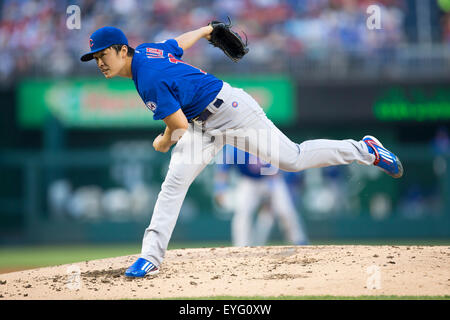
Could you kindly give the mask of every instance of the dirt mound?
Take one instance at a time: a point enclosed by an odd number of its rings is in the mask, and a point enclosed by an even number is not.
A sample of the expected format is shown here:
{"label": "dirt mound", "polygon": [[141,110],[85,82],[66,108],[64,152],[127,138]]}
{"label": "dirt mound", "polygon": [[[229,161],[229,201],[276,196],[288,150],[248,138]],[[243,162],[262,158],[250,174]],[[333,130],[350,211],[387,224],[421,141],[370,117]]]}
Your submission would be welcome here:
{"label": "dirt mound", "polygon": [[124,276],[125,269],[134,262],[138,255],[80,262],[76,264],[62,265],[10,273],[0,275],[0,299],[140,299],[188,297],[235,296],[293,296],[316,295],[354,296],[365,295],[450,295],[450,247],[446,246],[273,246],[275,247],[214,248],[169,250],[158,275],[141,279],[129,279]]}

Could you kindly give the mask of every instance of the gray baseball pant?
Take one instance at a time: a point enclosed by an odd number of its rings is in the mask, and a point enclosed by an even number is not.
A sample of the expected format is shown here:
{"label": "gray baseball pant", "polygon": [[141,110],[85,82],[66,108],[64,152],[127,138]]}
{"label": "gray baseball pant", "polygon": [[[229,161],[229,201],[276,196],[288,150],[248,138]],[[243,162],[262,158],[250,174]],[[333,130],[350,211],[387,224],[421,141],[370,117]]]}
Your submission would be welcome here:
{"label": "gray baseball pant", "polygon": [[[157,266],[162,263],[183,202],[190,185],[197,176],[222,148],[226,144],[230,144],[255,155],[266,162],[272,163],[273,167],[288,171],[297,171],[313,168],[349,164],[355,161],[360,164],[371,165],[375,159],[374,155],[370,154],[365,142],[352,140],[330,140],[322,139],[305,141],[300,144],[294,143],[287,137],[268,119],[260,106],[251,96],[241,89],[232,87],[226,81],[217,97],[225,101],[218,109],[211,103],[207,108],[213,113],[201,128],[193,123],[173,148],[168,172],[162,186],[156,202],[150,224],[145,231],[142,246],[141,257],[147,259]],[[268,171],[261,174],[274,174]]]}

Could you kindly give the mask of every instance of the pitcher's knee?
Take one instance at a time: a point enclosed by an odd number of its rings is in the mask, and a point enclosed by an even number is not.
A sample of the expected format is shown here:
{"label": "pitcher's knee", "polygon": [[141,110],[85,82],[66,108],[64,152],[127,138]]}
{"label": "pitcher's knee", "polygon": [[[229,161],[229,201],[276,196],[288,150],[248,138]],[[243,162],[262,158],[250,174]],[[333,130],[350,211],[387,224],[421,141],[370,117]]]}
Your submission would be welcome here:
{"label": "pitcher's knee", "polygon": [[163,191],[169,192],[173,191],[174,192],[180,192],[181,189],[188,189],[193,180],[191,176],[189,175],[176,174],[172,174],[167,176],[161,187]]}
{"label": "pitcher's knee", "polygon": [[302,170],[301,165],[301,145],[294,143],[292,143],[289,148],[283,150],[283,152],[280,151],[277,159],[271,159],[278,163],[274,163],[277,167],[284,171],[291,172],[297,172]]}
{"label": "pitcher's knee", "polygon": [[298,159],[292,159],[289,161],[280,161],[279,168],[284,171],[291,172],[297,172],[301,170],[300,164]]}

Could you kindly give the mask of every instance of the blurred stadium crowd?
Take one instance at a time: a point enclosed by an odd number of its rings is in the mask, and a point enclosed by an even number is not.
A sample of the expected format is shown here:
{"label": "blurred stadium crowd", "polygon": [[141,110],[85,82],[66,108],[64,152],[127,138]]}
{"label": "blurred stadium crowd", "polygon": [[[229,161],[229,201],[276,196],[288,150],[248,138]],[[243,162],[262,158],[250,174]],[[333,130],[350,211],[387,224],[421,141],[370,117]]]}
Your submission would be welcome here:
{"label": "blurred stadium crowd", "polygon": [[[5,0],[0,2],[0,78],[2,82],[23,75],[42,75],[61,76],[92,73],[96,70],[79,62],[79,56],[88,49],[87,42],[90,34],[98,27],[112,25],[123,29],[133,47],[143,42],[161,41],[206,24],[212,20],[226,20],[227,15],[232,18],[236,31],[244,31],[248,37],[251,53],[240,67],[249,70],[283,71],[292,70],[292,64],[314,66],[316,62],[344,64],[348,59],[370,61],[381,56],[387,61],[392,59],[392,50],[422,41],[439,44],[450,41],[450,16],[444,13],[442,4],[446,1],[386,0],[228,0],[156,0],[148,1],[126,0],[97,1],[91,0]],[[230,71],[231,64],[226,57],[203,40],[184,56],[192,63],[201,65],[212,72],[221,71],[220,66],[225,64],[224,70]],[[374,3],[380,6],[381,30],[368,31],[366,23],[368,17],[367,8]],[[81,8],[81,29],[69,30],[65,24],[69,15],[65,10],[73,3]],[[426,9],[425,17],[418,13]]]}

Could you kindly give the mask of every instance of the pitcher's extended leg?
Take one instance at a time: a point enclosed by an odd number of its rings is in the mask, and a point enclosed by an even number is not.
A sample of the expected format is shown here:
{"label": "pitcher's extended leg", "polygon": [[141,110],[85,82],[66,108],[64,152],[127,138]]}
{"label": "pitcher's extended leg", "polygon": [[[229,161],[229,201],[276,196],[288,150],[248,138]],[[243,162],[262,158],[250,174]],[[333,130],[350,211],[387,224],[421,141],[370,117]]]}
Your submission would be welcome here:
{"label": "pitcher's extended leg", "polygon": [[[368,146],[365,142],[352,140],[330,140],[322,139],[306,141],[300,144],[293,142],[268,119],[266,115],[255,99],[241,89],[233,88],[232,93],[221,108],[220,112],[206,124],[212,128],[220,129],[226,144],[230,144],[240,149],[248,152],[271,164],[276,167],[286,171],[298,171],[306,169],[337,165],[349,164],[355,161],[361,164],[372,165],[376,159],[374,155],[370,153]],[[274,173],[268,171],[260,173],[269,175]]]}
{"label": "pitcher's extended leg", "polygon": [[[242,116],[250,120],[240,128],[230,131],[230,135],[237,135],[235,146],[240,149],[244,150],[255,155],[281,169],[287,171],[298,171],[310,168],[316,168],[337,165],[349,164],[355,161],[361,164],[370,165],[374,164],[375,156],[369,152],[367,144],[362,141],[356,141],[351,139],[341,140],[335,140],[321,139],[305,141],[300,144],[294,143],[270,121],[255,100],[249,96],[240,102]],[[247,95],[243,90],[239,95]],[[227,141],[233,141],[232,137],[228,137]]]}

